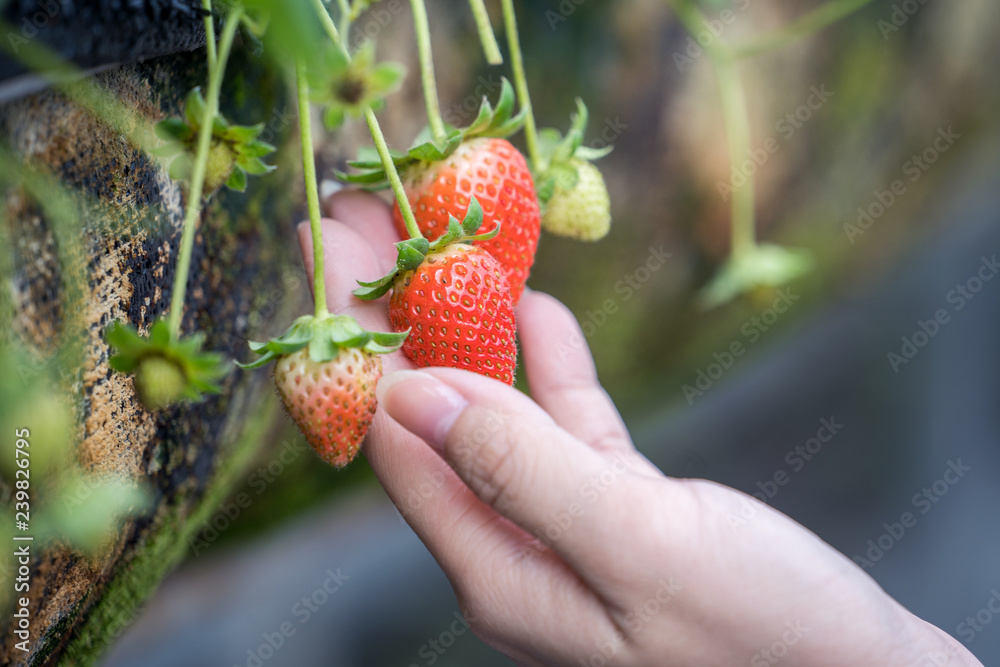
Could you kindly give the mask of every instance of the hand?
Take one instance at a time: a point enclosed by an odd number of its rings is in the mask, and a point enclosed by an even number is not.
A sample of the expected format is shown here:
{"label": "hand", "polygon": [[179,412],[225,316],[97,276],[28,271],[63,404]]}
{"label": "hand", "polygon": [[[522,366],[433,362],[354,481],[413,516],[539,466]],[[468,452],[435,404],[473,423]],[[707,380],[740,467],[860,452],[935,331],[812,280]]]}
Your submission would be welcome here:
{"label": "hand", "polygon": [[[389,496],[449,576],[470,626],[482,639],[523,665],[713,665],[892,666],[980,665],[957,641],[908,613],[850,561],[801,526],[753,498],[708,481],[668,479],[635,450],[617,410],[598,382],[589,350],[572,314],[552,297],[528,291],[516,309],[525,369],[533,398],[492,379],[453,369],[415,370],[400,352],[383,358],[387,373],[379,385],[381,405],[367,439],[364,451]],[[324,220],[327,298],[332,312],[352,314],[366,328],[389,330],[385,302],[363,303],[351,296],[356,280],[373,280],[394,264],[396,235],[387,206],[372,195],[347,191],[332,197],[331,214],[340,221]],[[308,228],[300,228],[300,241],[310,273],[312,252]]]}

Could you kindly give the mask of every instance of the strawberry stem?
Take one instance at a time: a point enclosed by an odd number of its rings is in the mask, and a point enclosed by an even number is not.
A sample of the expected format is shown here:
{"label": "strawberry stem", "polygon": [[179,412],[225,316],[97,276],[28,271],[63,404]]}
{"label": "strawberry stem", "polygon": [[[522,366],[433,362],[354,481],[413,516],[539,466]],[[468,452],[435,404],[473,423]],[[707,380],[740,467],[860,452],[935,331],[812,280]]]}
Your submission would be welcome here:
{"label": "strawberry stem", "polygon": [[[394,193],[410,238],[418,238],[422,236],[418,227],[399,175],[380,126],[374,112],[370,106],[365,106],[364,111],[365,119],[387,177]],[[340,34],[325,8],[320,0],[312,0],[322,24],[332,42],[345,53],[350,61],[350,55],[342,43]]]}
{"label": "strawberry stem", "polygon": [[[195,160],[182,230],[182,235],[177,265],[173,283],[168,323],[168,329],[173,339],[179,336],[197,221],[202,207],[202,194],[215,117],[218,113],[219,95],[231,46],[243,12],[242,7],[236,6],[228,15],[219,44],[215,61],[209,70],[209,80],[204,113],[201,119]],[[211,11],[210,0],[207,8]]]}
{"label": "strawberry stem", "polygon": [[518,33],[516,17],[512,0],[502,0],[502,5],[505,28],[511,59],[511,65],[516,90],[521,106],[526,112],[524,129],[528,153],[532,171],[537,174],[542,165],[542,160],[537,137],[537,130],[524,68]]}
{"label": "strawberry stem", "polygon": [[208,65],[210,71],[214,68],[217,59],[216,42],[211,0],[202,0],[202,6],[208,13],[204,18],[204,28],[206,36],[206,46]]}
{"label": "strawberry stem", "polygon": [[313,279],[315,314],[316,319],[323,319],[329,314],[326,301],[324,255],[320,208],[317,184],[309,99],[308,79],[304,62],[300,58],[296,63],[296,82],[302,158],[308,213],[313,245],[314,271]]}
{"label": "strawberry stem", "polygon": [[350,30],[352,22],[352,12],[349,0],[338,0],[338,4],[341,15],[341,22],[340,31],[345,37],[345,46],[349,48],[350,42]]}
{"label": "strawberry stem", "polygon": [[425,3],[421,0],[411,0],[415,30],[417,41],[423,90],[428,121],[434,141],[438,143],[443,143],[447,137],[439,106],[430,38],[430,33]]}
{"label": "strawberry stem", "polygon": [[378,152],[404,221],[409,238],[420,238],[422,235],[418,226],[411,206],[409,202],[403,185],[374,112],[370,107],[366,107],[364,111],[369,130],[376,148]]}
{"label": "strawberry stem", "polygon": [[[726,137],[731,164],[736,164],[739,159],[750,154],[750,131],[745,89],[738,70],[738,63],[729,58],[713,61],[719,91]],[[748,176],[745,183],[735,187],[732,193],[732,229],[731,252],[734,258],[752,252],[756,244],[754,177]]]}
{"label": "strawberry stem", "polygon": [[485,0],[469,0],[469,4],[474,17],[479,35],[487,62],[491,65],[499,65],[503,63],[503,58],[498,45],[484,1]]}

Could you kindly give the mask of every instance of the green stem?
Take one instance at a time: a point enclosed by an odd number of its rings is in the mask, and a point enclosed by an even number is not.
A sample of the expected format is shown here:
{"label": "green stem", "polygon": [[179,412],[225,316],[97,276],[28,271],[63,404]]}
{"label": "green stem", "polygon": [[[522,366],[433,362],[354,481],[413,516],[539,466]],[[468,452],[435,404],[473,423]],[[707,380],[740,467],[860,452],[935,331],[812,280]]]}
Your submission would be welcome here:
{"label": "green stem", "polygon": [[497,42],[484,1],[485,0],[469,0],[469,4],[474,17],[481,42],[487,62],[491,65],[499,65],[503,63],[503,58]]}
{"label": "green stem", "polygon": [[217,55],[214,26],[213,10],[211,0],[202,0],[202,6],[208,13],[204,18],[204,27],[206,38],[206,47],[209,71],[214,69],[217,59]]}
{"label": "green stem", "polygon": [[409,238],[418,238],[422,236],[406,194],[405,190],[374,112],[370,107],[366,107],[364,111],[366,120],[374,143],[378,152],[402,215]]}
{"label": "green stem", "polygon": [[321,216],[318,192],[310,112],[308,79],[304,64],[300,59],[296,64],[296,79],[302,158],[310,226],[312,235],[314,264],[314,275],[313,279],[314,291],[315,316],[318,320],[329,314],[326,303],[324,255],[322,232],[320,220]]}
{"label": "green stem", "polygon": [[326,7],[321,0],[312,0],[312,3],[323,28],[331,40],[343,53],[348,54],[346,47],[343,43],[339,32]]}
{"label": "green stem", "polygon": [[171,335],[175,340],[179,336],[197,221],[202,207],[202,191],[213,130],[214,120],[218,112],[219,95],[231,46],[243,11],[241,7],[236,7],[229,14],[220,40],[215,65],[210,69],[205,108],[200,124],[197,148],[182,232],[178,261],[174,278],[168,323]]}
{"label": "green stem", "polygon": [[[410,238],[422,236],[419,229],[394,162],[376,116],[370,106],[365,106],[364,111],[365,118],[372,138],[380,157],[384,169],[394,193]],[[325,8],[319,0],[314,0],[314,4],[329,37],[338,48],[342,49],[350,60],[350,56],[341,40],[340,34]],[[303,151],[303,163],[311,163],[312,157],[307,158]],[[300,96],[300,114],[302,114],[302,100]],[[314,229],[314,245],[316,240]],[[323,20],[324,15],[328,20]]]}
{"label": "green stem", "polygon": [[[740,160],[749,155],[751,139],[745,89],[738,70],[738,64],[731,59],[717,60],[712,59],[719,90],[730,163],[734,168]],[[732,256],[741,256],[752,251],[756,245],[755,222],[755,182],[753,176],[747,176],[746,181],[732,191]]]}
{"label": "green stem", "polygon": [[735,58],[746,58],[782,49],[824,28],[870,3],[872,0],[832,0],[785,26],[769,34],[749,40],[732,48],[732,52]]}
{"label": "green stem", "polygon": [[428,121],[434,141],[442,144],[446,138],[446,132],[439,106],[430,38],[430,33],[425,3],[421,0],[411,0],[418,48],[422,83]]}
{"label": "green stem", "polygon": [[515,87],[522,108],[526,110],[525,131],[525,139],[532,170],[536,172],[541,168],[542,164],[541,154],[539,148],[536,125],[524,68],[518,33],[516,17],[512,0],[503,0],[502,5],[505,28],[511,59],[511,64]]}
{"label": "green stem", "polygon": [[346,42],[345,46],[350,47],[350,31],[353,18],[353,14],[348,0],[337,0],[341,15],[341,25],[340,30],[344,37]]}

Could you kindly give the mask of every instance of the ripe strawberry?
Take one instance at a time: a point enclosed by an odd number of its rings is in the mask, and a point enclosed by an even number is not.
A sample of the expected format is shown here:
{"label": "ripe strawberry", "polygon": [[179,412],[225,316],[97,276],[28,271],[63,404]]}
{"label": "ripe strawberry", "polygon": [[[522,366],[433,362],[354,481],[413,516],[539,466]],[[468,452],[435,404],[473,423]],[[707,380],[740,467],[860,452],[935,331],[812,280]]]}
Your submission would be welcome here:
{"label": "ripe strawberry", "polygon": [[547,204],[542,220],[543,227],[547,232],[557,235],[585,241],[596,241],[606,236],[610,229],[611,220],[609,195],[603,178],[599,170],[592,164],[583,160],[571,159],[568,166],[576,172],[576,180],[567,188],[559,178],[555,182],[553,193]]}
{"label": "ripe strawberry", "polygon": [[334,359],[318,363],[311,360],[308,346],[293,353],[279,357],[274,369],[275,386],[287,412],[319,456],[333,467],[344,467],[355,458],[375,413],[377,405],[375,387],[382,374],[381,360],[376,354],[357,348],[339,348]]}
{"label": "ripe strawberry", "polygon": [[[505,139],[492,137],[465,140],[445,161],[418,161],[404,171],[404,187],[421,232],[429,239],[437,238],[447,232],[450,216],[460,220],[466,215],[471,196],[475,196],[483,206],[484,216],[480,231],[488,232],[501,223],[500,234],[489,240],[475,241],[474,245],[487,249],[500,264],[509,282],[513,304],[519,300],[534,261],[540,232],[540,210],[532,176],[524,157]],[[394,208],[394,219],[401,236],[407,237],[401,213],[397,204]]]}
{"label": "ripe strawberry", "polygon": [[516,361],[515,324],[509,284],[499,263],[485,250],[461,242],[429,253],[416,269],[403,272],[395,279],[389,309],[391,323],[395,331],[411,330],[401,349],[417,366],[447,366],[468,370],[513,384]]}

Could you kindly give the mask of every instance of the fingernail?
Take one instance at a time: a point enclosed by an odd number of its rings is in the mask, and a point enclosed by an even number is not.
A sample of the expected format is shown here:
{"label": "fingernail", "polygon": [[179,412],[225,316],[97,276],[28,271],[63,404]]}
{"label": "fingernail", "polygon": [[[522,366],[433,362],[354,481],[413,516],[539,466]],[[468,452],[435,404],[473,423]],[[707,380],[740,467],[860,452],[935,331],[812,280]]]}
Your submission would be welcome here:
{"label": "fingernail", "polygon": [[463,396],[446,384],[431,375],[417,371],[397,371],[388,374],[379,381],[376,392],[379,401],[391,417],[407,429],[424,440],[437,451],[441,451],[448,433],[459,416],[469,404]]}

